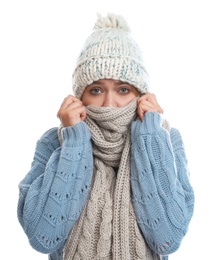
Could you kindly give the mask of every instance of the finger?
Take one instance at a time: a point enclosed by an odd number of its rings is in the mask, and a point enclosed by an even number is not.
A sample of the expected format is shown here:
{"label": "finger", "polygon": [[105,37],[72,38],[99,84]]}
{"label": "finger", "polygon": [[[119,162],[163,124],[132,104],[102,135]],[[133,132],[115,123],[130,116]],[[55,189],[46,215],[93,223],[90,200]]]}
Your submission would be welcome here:
{"label": "finger", "polygon": [[147,105],[147,107],[148,111],[150,107],[151,111],[155,111],[161,113],[163,113],[163,109],[162,108],[157,101],[156,96],[153,94],[149,93],[147,94],[146,94],[138,99],[138,106],[141,105],[143,106],[143,109],[145,109]]}
{"label": "finger", "polygon": [[146,100],[156,104],[157,102],[156,96],[154,94],[148,93],[146,94],[145,94],[139,98],[140,103],[141,102]]}
{"label": "finger", "polygon": [[157,104],[154,104],[150,102],[146,101],[145,101],[141,103],[140,102],[139,108],[140,106],[142,110],[146,112],[151,111],[149,112],[153,111],[151,112],[157,112],[162,114],[163,113],[163,109]]}
{"label": "finger", "polygon": [[149,94],[151,95],[148,95],[148,99],[147,100],[152,102],[155,107],[157,112],[162,114],[163,113],[163,109],[162,108],[159,104],[155,95],[156,94],[150,93]]}
{"label": "finger", "polygon": [[138,113],[139,117],[141,120],[145,117],[144,116],[145,111],[140,107],[139,106]]}
{"label": "finger", "polygon": [[64,107],[73,102],[73,96],[72,95],[68,95],[68,96],[64,98],[63,102],[61,103],[61,107]]}
{"label": "finger", "polygon": [[143,115],[146,112],[150,111],[151,112],[157,112],[162,114],[163,113],[163,109],[160,107],[158,103],[154,102],[155,103],[145,100],[142,100],[138,101],[138,110],[140,114],[140,111],[143,111]]}
{"label": "finger", "polygon": [[64,99],[60,107],[60,108],[64,108],[75,102],[81,104],[82,106],[82,102],[78,99],[71,95],[69,95],[65,98]]}
{"label": "finger", "polygon": [[70,95],[66,97],[63,101],[60,107],[60,108],[57,113],[57,117],[60,117],[60,114],[64,112],[66,109],[69,110],[70,110],[83,106],[82,102],[78,99],[71,95]]}
{"label": "finger", "polygon": [[78,107],[73,109],[67,108],[61,112],[59,118],[63,126],[65,126],[65,127],[74,125],[82,121],[86,118],[86,111],[84,106],[80,107]]}
{"label": "finger", "polygon": [[86,112],[86,111],[85,107],[82,107],[80,115],[81,121],[85,120],[87,115]]}

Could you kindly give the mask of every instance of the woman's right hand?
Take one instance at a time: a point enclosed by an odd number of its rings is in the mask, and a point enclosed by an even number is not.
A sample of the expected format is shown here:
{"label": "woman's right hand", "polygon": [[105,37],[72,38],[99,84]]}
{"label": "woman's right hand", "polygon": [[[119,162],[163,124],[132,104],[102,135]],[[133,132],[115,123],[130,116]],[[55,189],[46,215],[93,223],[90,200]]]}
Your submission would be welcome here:
{"label": "woman's right hand", "polygon": [[61,105],[59,110],[57,114],[57,116],[60,120],[63,127],[72,126],[82,121],[86,118],[86,111],[84,106],[83,105],[82,101],[78,99],[71,95],[68,95],[64,100]]}

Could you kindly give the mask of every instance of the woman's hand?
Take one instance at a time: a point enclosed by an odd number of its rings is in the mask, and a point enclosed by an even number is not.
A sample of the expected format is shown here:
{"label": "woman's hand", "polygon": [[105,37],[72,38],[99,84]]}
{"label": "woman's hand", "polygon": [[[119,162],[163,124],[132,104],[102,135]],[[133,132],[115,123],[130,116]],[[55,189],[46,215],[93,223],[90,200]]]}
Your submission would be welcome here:
{"label": "woman's hand", "polygon": [[62,103],[58,112],[57,115],[61,122],[64,127],[71,126],[72,126],[82,121],[86,118],[86,112],[85,108],[80,100],[71,95],[70,95],[66,97]]}
{"label": "woman's hand", "polygon": [[161,114],[163,113],[163,110],[158,103],[155,95],[150,93],[147,93],[140,97],[137,101],[137,111],[139,118],[140,119],[142,120],[143,119],[146,112],[157,112]]}

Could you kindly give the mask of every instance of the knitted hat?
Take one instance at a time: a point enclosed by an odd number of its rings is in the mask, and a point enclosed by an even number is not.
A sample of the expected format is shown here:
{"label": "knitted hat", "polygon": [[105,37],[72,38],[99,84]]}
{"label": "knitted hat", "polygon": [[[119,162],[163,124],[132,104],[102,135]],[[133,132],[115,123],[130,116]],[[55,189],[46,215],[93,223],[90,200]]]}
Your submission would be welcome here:
{"label": "knitted hat", "polygon": [[133,39],[130,34],[130,30],[124,18],[120,16],[112,14],[108,14],[106,18],[98,14],[98,19],[94,27],[94,32],[88,37],[78,58],[77,64],[73,76],[73,90],[76,97],[80,99],[85,88],[93,82],[102,79],[111,79],[120,80],[128,83],[134,86],[142,93],[146,93],[148,90],[148,75],[143,65],[142,54],[138,44]]}

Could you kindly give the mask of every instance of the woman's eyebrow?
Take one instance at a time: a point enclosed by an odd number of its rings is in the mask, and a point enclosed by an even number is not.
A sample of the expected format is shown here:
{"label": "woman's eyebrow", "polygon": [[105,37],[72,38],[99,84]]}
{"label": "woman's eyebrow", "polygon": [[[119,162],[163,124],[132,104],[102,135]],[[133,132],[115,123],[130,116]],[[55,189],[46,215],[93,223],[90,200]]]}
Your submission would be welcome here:
{"label": "woman's eyebrow", "polygon": [[97,81],[92,83],[88,86],[96,85],[100,85],[104,84],[100,81]]}
{"label": "woman's eyebrow", "polygon": [[129,83],[121,81],[116,81],[115,84],[118,85],[124,85],[122,84],[127,85],[131,85]]}

